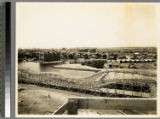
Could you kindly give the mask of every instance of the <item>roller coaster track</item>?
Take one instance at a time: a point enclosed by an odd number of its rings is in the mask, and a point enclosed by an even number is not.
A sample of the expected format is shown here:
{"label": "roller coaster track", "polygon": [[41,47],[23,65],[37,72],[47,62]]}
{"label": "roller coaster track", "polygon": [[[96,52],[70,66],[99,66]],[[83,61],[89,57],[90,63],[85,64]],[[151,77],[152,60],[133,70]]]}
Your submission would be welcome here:
{"label": "roller coaster track", "polygon": [[[155,97],[156,95],[156,78],[155,74],[151,73],[151,74],[146,73],[143,71],[126,70],[102,70],[96,73],[91,76],[84,78],[77,78],[79,79],[71,78],[67,78],[63,76],[58,75],[51,73],[37,73],[31,72],[24,70],[19,70],[18,76],[18,80],[21,82],[25,82],[30,83],[37,85],[41,84],[51,86],[60,87],[66,89],[80,90],[86,92],[104,93],[108,93],[116,95],[127,95],[131,96],[150,97]],[[123,76],[121,77],[117,75],[122,74],[124,73],[127,73],[132,75],[137,74],[135,75],[140,75],[139,78],[133,76],[130,78]],[[115,73],[113,77],[112,77],[108,76],[111,75],[108,73]],[[135,88],[136,86],[138,89],[138,90]],[[115,75],[118,77],[114,77]]]}

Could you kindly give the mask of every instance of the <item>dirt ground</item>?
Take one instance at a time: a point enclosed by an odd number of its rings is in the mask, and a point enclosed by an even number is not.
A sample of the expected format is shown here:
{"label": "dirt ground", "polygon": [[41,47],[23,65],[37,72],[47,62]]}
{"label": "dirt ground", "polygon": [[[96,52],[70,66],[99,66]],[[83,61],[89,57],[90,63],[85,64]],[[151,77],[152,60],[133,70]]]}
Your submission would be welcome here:
{"label": "dirt ground", "polygon": [[[19,82],[18,87],[18,114],[21,115],[49,115],[54,113],[55,111],[56,110],[66,102],[67,102],[69,97],[94,97],[91,95],[83,94],[76,92],[72,92],[61,90],[56,89],[48,88],[32,85],[24,84],[20,84]],[[156,112],[154,111],[144,112],[140,110],[94,110],[88,109],[90,110],[80,110],[78,111],[78,115],[97,115],[114,114],[112,115],[119,114],[121,115],[126,114],[137,114],[135,115],[144,114],[156,114]]]}
{"label": "dirt ground", "polygon": [[83,94],[75,92],[71,92],[67,91],[54,89],[42,87],[37,86],[33,85],[22,84],[18,84],[18,114],[36,114],[40,115],[51,114],[68,100],[69,97],[87,97],[92,95]]}

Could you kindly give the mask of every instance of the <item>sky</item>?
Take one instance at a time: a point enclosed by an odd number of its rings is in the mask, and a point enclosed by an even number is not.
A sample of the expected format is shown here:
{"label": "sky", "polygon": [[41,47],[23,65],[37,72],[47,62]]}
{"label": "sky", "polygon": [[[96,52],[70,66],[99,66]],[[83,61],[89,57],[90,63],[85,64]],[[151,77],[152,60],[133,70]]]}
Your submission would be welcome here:
{"label": "sky", "polygon": [[57,2],[49,3],[28,3],[30,2],[24,3],[18,2],[20,3],[16,3],[16,43],[18,48],[62,48],[85,47],[97,47],[101,48],[114,47],[151,47],[157,45],[157,37],[158,31],[157,32],[158,15],[157,8],[160,4],[129,3],[55,3]]}

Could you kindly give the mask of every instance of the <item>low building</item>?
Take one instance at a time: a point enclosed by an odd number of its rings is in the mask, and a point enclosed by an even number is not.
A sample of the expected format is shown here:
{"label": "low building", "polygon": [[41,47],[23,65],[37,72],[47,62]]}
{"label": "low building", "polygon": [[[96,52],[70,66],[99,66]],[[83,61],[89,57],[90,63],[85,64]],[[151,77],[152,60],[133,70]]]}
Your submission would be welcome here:
{"label": "low building", "polygon": [[104,64],[104,68],[106,69],[111,68],[118,68],[120,65],[120,60],[108,60],[107,63]]}

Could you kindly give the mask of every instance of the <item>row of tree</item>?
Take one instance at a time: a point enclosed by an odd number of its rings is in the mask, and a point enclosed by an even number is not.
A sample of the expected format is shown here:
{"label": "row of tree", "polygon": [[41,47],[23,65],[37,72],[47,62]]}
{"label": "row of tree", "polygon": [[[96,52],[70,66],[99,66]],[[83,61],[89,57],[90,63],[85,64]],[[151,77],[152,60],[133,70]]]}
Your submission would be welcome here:
{"label": "row of tree", "polygon": [[81,64],[84,65],[85,65],[97,68],[103,68],[105,63],[105,61],[103,60],[88,60],[90,61],[86,61]]}
{"label": "row of tree", "polygon": [[112,60],[123,59],[127,59],[129,55],[130,59],[157,59],[157,56],[156,51],[153,47],[152,50],[150,47],[146,52],[148,53],[142,53],[143,50],[147,48],[144,48],[140,49],[141,53],[138,53],[141,55],[134,55],[134,53],[127,54],[125,53],[132,50],[137,51],[136,49],[130,48],[126,49],[126,50],[122,48],[118,50],[118,49],[83,49],[77,49],[75,48],[71,49],[67,49],[64,48],[60,49],[56,49],[58,50],[52,49],[19,49],[18,52],[18,59],[25,59],[34,58],[35,60],[39,60],[39,55],[40,53],[44,53],[45,60],[48,61],[60,60],[75,59],[75,60],[80,58],[85,59],[105,59]]}

